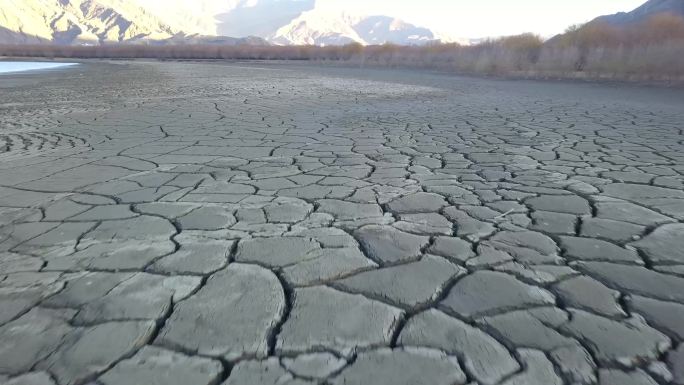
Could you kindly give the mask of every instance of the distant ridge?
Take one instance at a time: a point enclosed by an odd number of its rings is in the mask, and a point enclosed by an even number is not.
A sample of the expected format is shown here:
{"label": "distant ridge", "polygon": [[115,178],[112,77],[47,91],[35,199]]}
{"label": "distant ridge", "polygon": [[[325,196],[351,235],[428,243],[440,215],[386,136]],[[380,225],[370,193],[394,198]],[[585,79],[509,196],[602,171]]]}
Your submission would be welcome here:
{"label": "distant ridge", "polygon": [[596,18],[594,21],[604,22],[615,25],[620,25],[634,23],[643,21],[654,15],[664,13],[669,13],[684,17],[684,0],[650,0],[639,7],[630,12],[622,12],[611,15],[607,15]]}

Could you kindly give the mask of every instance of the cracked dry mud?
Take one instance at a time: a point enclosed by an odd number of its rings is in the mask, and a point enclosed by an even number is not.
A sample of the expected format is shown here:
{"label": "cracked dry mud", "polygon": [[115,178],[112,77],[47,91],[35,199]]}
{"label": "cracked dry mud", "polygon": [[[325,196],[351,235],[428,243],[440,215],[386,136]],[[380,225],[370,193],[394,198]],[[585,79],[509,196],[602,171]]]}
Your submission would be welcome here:
{"label": "cracked dry mud", "polygon": [[684,96],[681,91],[617,86],[471,79],[407,71],[368,71],[275,64],[93,63],[45,74],[5,76],[0,86],[0,383],[41,385],[242,384],[631,385],[684,384]]}

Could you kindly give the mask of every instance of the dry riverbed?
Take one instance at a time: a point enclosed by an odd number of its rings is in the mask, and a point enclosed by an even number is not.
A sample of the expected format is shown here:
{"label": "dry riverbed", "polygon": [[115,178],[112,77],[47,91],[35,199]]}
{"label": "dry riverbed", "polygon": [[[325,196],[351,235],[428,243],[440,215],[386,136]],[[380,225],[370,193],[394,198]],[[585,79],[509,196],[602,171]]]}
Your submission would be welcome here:
{"label": "dry riverbed", "polygon": [[0,78],[0,384],[220,384],[233,385],[318,384],[571,385],[684,384],[684,91],[643,87],[549,82],[484,80],[418,72],[257,63],[86,62],[78,66],[39,74],[23,73]]}

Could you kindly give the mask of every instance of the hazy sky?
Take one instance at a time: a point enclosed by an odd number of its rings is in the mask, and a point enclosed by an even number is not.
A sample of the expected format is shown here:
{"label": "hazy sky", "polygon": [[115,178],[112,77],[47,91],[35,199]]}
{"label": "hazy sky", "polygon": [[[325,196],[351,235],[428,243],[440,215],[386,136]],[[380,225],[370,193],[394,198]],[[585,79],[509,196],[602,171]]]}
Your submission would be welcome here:
{"label": "hazy sky", "polygon": [[475,37],[507,35],[525,32],[533,32],[548,36],[561,32],[570,25],[588,21],[599,15],[631,10],[642,4],[646,0],[318,0],[320,4],[367,13],[385,14],[399,18],[459,37]]}

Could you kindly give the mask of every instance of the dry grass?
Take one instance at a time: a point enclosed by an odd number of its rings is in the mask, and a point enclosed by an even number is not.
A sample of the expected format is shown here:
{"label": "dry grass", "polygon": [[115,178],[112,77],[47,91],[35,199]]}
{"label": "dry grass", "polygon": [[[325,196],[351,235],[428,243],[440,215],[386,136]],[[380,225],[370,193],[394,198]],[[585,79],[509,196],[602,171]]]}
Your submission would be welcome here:
{"label": "dry grass", "polygon": [[439,44],[424,46],[399,46],[391,44],[365,47],[356,44],[326,47],[306,46],[247,46],[191,45],[166,46],[138,45],[65,46],[44,45],[26,46],[7,45],[0,47],[0,56],[62,58],[124,58],[265,60],[305,60],[323,62],[343,62],[356,65],[427,68],[466,73],[511,76],[601,78],[628,80],[649,80],[684,81],[684,19],[670,14],[657,15],[642,23],[619,27],[598,23],[571,27],[564,34],[545,42],[538,35],[526,34],[487,41],[473,46],[460,46],[456,44]]}

